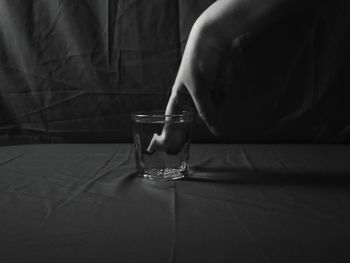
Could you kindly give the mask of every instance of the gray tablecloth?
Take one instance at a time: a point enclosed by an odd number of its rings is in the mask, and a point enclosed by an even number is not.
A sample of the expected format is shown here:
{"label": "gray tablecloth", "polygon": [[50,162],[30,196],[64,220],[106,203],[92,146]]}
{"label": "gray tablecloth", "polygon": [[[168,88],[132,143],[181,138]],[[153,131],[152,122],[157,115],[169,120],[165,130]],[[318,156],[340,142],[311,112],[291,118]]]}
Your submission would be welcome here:
{"label": "gray tablecloth", "polygon": [[348,181],[350,174],[350,146],[342,145],[191,145],[191,178],[174,182],[157,182],[135,177],[133,146],[129,144],[71,144],[66,145],[29,145],[0,147],[0,262],[202,262],[350,262],[350,185]]}

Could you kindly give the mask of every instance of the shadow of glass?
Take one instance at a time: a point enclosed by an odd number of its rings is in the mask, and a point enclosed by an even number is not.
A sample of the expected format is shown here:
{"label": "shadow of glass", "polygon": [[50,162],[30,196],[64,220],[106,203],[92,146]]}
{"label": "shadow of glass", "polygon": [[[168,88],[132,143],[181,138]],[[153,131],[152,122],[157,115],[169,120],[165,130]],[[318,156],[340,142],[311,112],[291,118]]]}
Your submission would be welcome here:
{"label": "shadow of glass", "polygon": [[190,181],[213,182],[222,183],[245,184],[302,184],[325,185],[338,185],[350,186],[350,171],[346,170],[337,169],[333,171],[312,171],[292,170],[266,169],[252,172],[252,170],[248,168],[218,167],[191,167],[189,175],[185,180]]}

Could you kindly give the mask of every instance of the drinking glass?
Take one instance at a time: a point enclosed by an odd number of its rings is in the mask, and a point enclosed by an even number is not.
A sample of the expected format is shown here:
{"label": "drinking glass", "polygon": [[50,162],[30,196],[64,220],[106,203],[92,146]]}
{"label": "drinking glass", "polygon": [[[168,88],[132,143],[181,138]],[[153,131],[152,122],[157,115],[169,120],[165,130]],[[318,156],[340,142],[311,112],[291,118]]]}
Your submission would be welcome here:
{"label": "drinking glass", "polygon": [[145,111],[134,113],[131,116],[133,123],[133,135],[136,163],[136,169],[139,176],[154,180],[176,180],[188,176],[189,166],[189,154],[191,134],[193,118],[193,112],[185,111],[179,114],[166,115],[160,111]]}

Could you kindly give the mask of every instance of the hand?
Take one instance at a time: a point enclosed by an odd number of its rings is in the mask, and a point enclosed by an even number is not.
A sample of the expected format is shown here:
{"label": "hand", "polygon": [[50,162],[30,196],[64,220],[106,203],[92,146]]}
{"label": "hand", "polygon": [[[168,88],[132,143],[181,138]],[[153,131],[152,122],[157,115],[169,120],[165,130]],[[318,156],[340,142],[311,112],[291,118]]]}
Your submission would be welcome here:
{"label": "hand", "polygon": [[[166,110],[166,114],[173,114],[189,107],[197,110],[199,116],[214,135],[219,135],[222,131],[221,125],[217,109],[214,105],[211,95],[211,91],[215,86],[218,74],[225,64],[225,60],[232,40],[248,32],[256,30],[267,25],[282,16],[291,13],[295,10],[308,7],[312,8],[312,1],[288,0],[252,0],[248,1],[244,0],[217,0],[206,10],[202,14],[197,20],[191,31],[175,83]],[[174,152],[178,151],[182,147],[178,146],[183,140],[183,136],[178,129],[165,125],[161,134],[153,137],[149,147],[150,150],[164,150]],[[191,96],[183,95],[187,93]]]}
{"label": "hand", "polygon": [[[221,127],[218,114],[211,97],[211,91],[214,87],[218,76],[218,72],[223,68],[228,47],[224,46],[218,39],[213,38],[201,31],[200,27],[195,25],[192,30],[186,46],[184,54],[175,83],[172,89],[172,93],[168,102],[165,114],[167,115],[180,113],[185,110],[190,111],[196,110],[199,116],[214,135],[219,135]],[[187,134],[184,127],[179,127],[169,124],[165,124],[161,134],[154,134],[147,151],[151,153],[158,150],[176,154],[181,150],[186,139]]]}
{"label": "hand", "polygon": [[220,120],[218,113],[218,109],[214,105],[211,93],[215,88],[219,73],[225,68],[227,56],[229,50],[228,46],[224,45],[220,40],[205,32],[203,32],[199,26],[195,25],[188,40],[180,68],[174,85],[172,91],[172,95],[168,103],[166,111],[170,114],[178,111],[182,109],[191,108],[197,111],[198,115],[204,122],[213,135],[218,135],[222,132]]}

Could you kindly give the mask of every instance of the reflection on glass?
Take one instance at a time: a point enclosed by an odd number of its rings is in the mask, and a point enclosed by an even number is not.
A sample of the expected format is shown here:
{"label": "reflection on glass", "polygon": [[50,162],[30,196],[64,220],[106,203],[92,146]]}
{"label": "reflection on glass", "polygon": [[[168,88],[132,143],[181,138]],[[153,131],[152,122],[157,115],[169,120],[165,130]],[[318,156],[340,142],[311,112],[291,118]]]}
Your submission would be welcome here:
{"label": "reflection on glass", "polygon": [[188,175],[189,163],[188,165],[191,131],[192,126],[193,114],[189,112],[183,112],[182,114],[170,115],[165,115],[159,112],[141,112],[132,114],[133,126],[133,133],[136,162],[136,166],[139,176],[145,177],[150,179],[173,180],[182,178]]}

